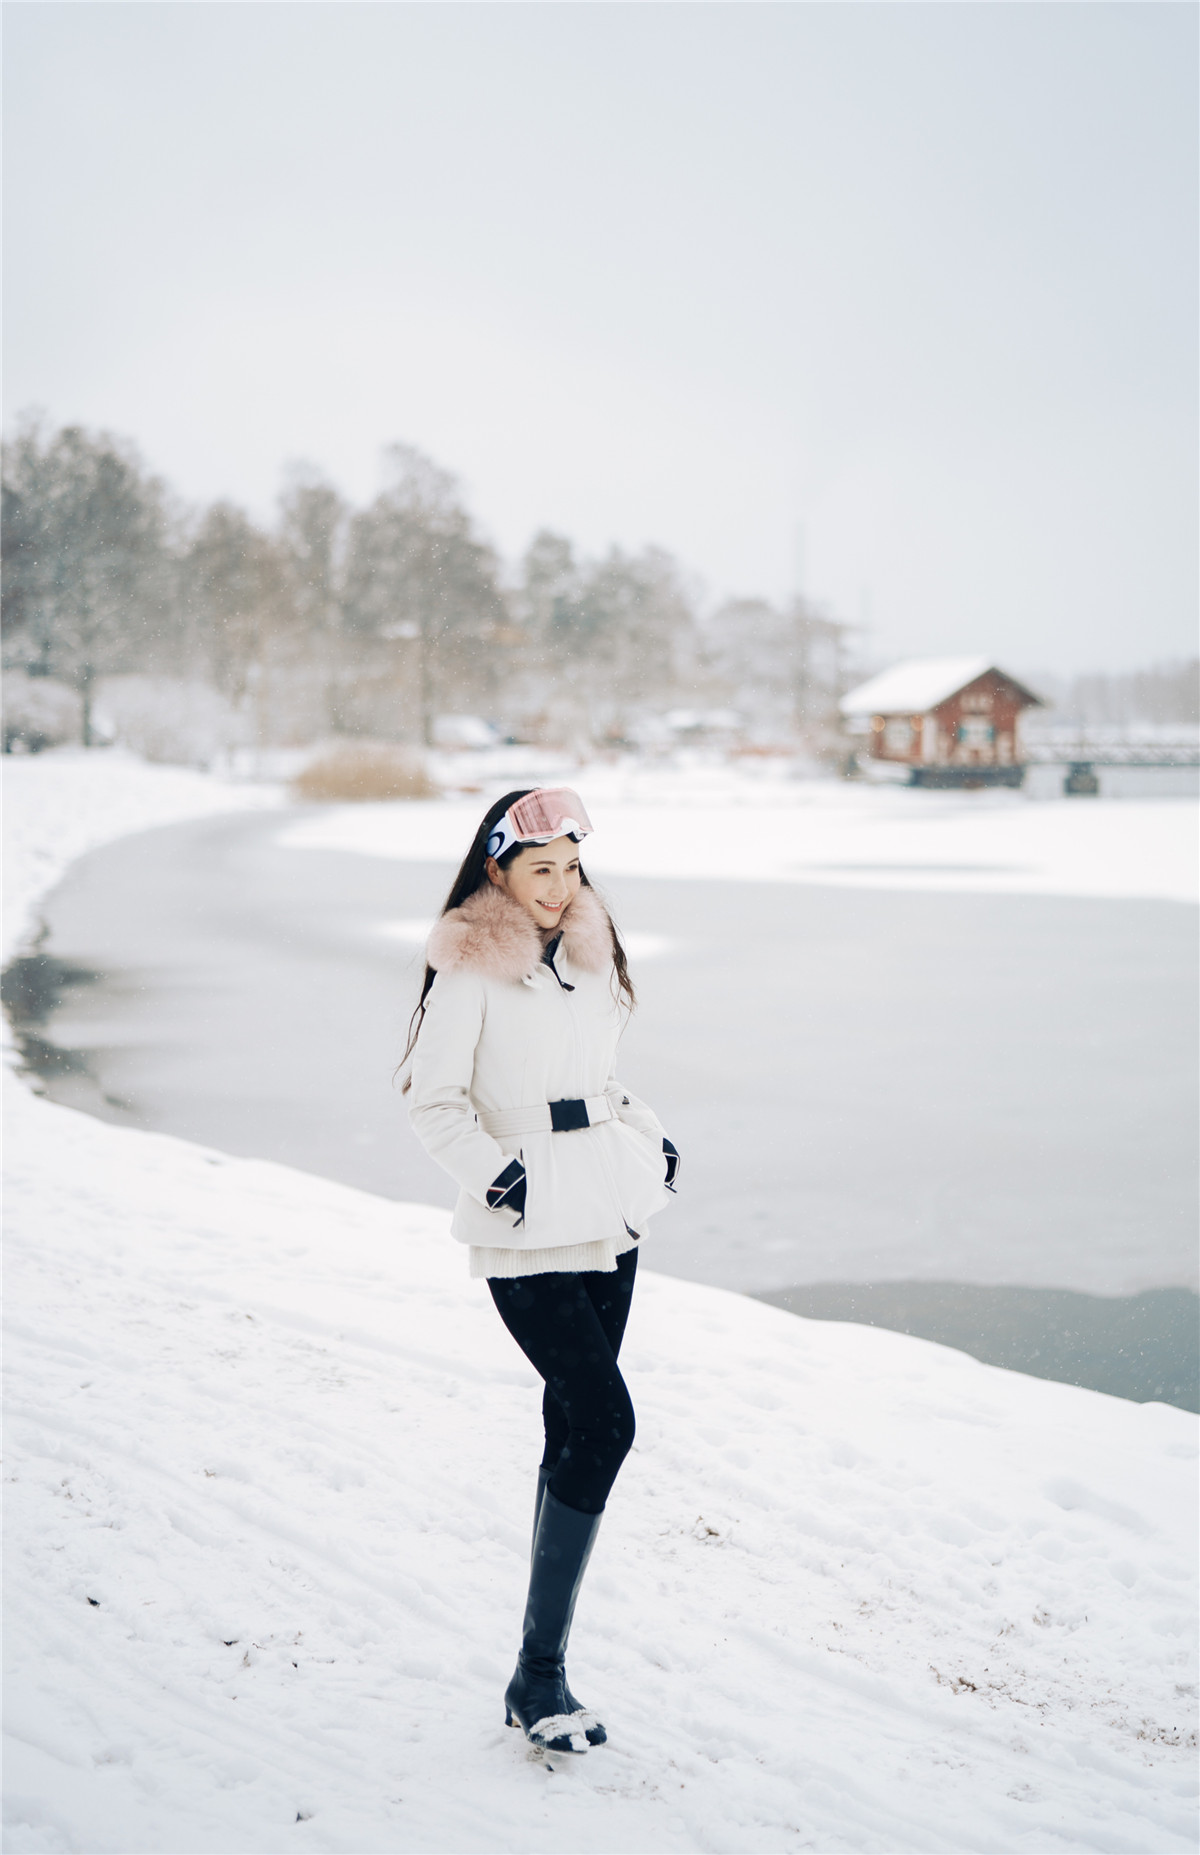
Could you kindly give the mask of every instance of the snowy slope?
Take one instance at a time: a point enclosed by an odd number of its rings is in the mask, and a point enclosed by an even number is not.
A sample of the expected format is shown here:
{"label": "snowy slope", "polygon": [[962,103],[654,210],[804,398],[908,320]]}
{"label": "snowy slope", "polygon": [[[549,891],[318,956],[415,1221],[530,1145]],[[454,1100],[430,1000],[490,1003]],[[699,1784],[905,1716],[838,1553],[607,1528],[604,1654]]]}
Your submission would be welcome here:
{"label": "snowy slope", "polygon": [[[447,1234],[445,1212],[397,1205],[284,1169],[102,1124],[37,1100],[8,1082],[7,1849],[14,1852],[659,1850],[1176,1851],[1194,1847],[1192,1566],[1197,1420],[987,1368],[951,1351],[886,1332],[803,1321],[732,1294],[645,1274],[626,1343],[640,1435],[611,1500],[579,1609],[571,1662],[575,1689],[605,1712],[613,1743],[566,1772],[548,1774],[500,1722],[523,1594],[538,1428],[538,1384]],[[78,847],[85,799],[61,774],[19,788],[39,811],[21,867],[56,872]],[[168,794],[159,769],[135,769],[109,834],[202,806],[194,792]]]}
{"label": "snowy slope", "polygon": [[279,1168],[93,1122],[12,1092],[10,1201],[8,1850],[824,1850],[1180,1850],[1192,1847],[1189,1610],[1196,1420],[984,1367],[943,1348],[882,1332],[805,1321],[730,1294],[646,1275],[626,1343],[640,1436],[610,1504],[577,1617],[572,1680],[608,1719],[613,1744],[566,1773],[546,1774],[501,1721],[525,1579],[539,1389],[436,1211],[394,1205]]}

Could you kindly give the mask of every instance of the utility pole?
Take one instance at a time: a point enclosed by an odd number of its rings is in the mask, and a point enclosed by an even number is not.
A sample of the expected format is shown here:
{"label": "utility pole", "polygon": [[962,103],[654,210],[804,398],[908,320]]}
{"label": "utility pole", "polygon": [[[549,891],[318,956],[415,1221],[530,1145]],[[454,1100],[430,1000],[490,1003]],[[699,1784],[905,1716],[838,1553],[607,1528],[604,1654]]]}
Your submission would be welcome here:
{"label": "utility pole", "polygon": [[804,522],[796,521],[794,542],[794,589],[790,629],[791,675],[794,731],[798,741],[803,739],[809,678],[809,637],[804,592],[806,569],[806,536]]}

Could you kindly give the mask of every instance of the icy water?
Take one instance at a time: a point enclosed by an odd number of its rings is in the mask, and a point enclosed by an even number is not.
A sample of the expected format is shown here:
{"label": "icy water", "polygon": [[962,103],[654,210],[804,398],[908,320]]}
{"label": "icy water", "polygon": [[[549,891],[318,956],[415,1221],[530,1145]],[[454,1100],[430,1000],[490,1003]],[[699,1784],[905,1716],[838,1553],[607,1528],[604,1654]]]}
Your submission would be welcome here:
{"label": "icy water", "polygon": [[[650,1232],[647,1260],[663,1271],[761,1295],[798,1312],[871,1321],[936,1338],[1021,1369],[1195,1408],[1195,911],[1176,903],[907,893],[764,884],[622,879],[607,885],[617,916],[646,954],[634,962],[643,1004],[626,1037],[623,1080],[654,1103],[685,1158],[680,1198]],[[451,867],[281,848],[279,815],[237,815],[128,837],[79,862],[44,908],[48,934],[37,959],[9,970],[5,994],[49,1095],[107,1118],[282,1162],[393,1197],[448,1205],[453,1189],[413,1140],[393,1077],[419,975],[418,924],[438,909]]]}

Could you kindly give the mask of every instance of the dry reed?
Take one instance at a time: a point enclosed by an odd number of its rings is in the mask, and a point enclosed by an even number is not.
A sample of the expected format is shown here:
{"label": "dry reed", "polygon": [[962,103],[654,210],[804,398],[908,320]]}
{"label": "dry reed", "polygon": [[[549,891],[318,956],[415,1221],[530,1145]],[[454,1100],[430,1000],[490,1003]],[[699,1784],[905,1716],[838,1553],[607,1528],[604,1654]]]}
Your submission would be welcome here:
{"label": "dry reed", "polygon": [[292,791],[298,799],[322,802],[357,802],[436,797],[436,789],[426,772],[421,756],[413,750],[389,744],[349,743],[320,752],[292,781]]}

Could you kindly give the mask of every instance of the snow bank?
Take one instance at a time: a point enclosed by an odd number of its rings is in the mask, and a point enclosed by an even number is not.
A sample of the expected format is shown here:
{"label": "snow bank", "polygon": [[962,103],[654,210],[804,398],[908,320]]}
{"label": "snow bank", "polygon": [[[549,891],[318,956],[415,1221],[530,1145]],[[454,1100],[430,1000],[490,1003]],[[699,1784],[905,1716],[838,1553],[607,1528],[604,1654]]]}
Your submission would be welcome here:
{"label": "snow bank", "polygon": [[[597,830],[587,849],[588,868],[597,875],[700,877],[967,892],[1200,900],[1197,805],[1190,800],[1060,801],[1034,804],[1013,793],[937,793],[892,786],[851,786],[832,781],[754,782],[698,773],[685,781],[637,780],[602,769],[570,775],[584,793]],[[287,826],[279,840],[289,847],[344,850],[397,859],[456,860],[470,841],[486,801],[482,795],[471,799],[337,808]]]}
{"label": "snow bank", "polygon": [[[1191,1583],[1197,1425],[1193,1416],[1021,1377],[902,1335],[799,1319],[729,1293],[645,1274],[624,1355],[639,1414],[639,1439],[614,1492],[581,1600],[571,1662],[574,1686],[609,1721],[612,1743],[567,1772],[547,1773],[500,1722],[524,1590],[540,1389],[448,1235],[445,1212],[391,1203],[282,1168],[110,1126],[42,1102],[9,1082],[8,1112],[8,1640],[6,1849],[35,1852],[592,1850],[1169,1851],[1193,1848]],[[83,848],[125,830],[239,802],[214,780],[95,757],[20,765],[8,782],[17,912]]]}
{"label": "snow bank", "polygon": [[566,1773],[546,1774],[501,1722],[524,1588],[539,1422],[538,1384],[450,1240],[445,1212],[394,1205],[308,1176],[97,1123],[12,1090],[9,1186],[9,1851],[544,1850],[1179,1850],[1192,1848],[1189,1594],[1197,1422],[1186,1414],[1020,1377],[901,1335],[801,1320],[735,1295],[645,1275],[626,1344],[640,1431],[602,1528],[577,1618],[571,1680],[608,1721],[612,1744]]}
{"label": "snow bank", "polygon": [[92,848],[125,834],[211,813],[274,807],[282,801],[277,788],[233,783],[190,769],[149,765],[119,750],[92,751],[67,750],[33,756],[4,756],[4,848],[3,959],[11,958],[30,926],[30,913],[37,899],[59,880],[69,863]]}

